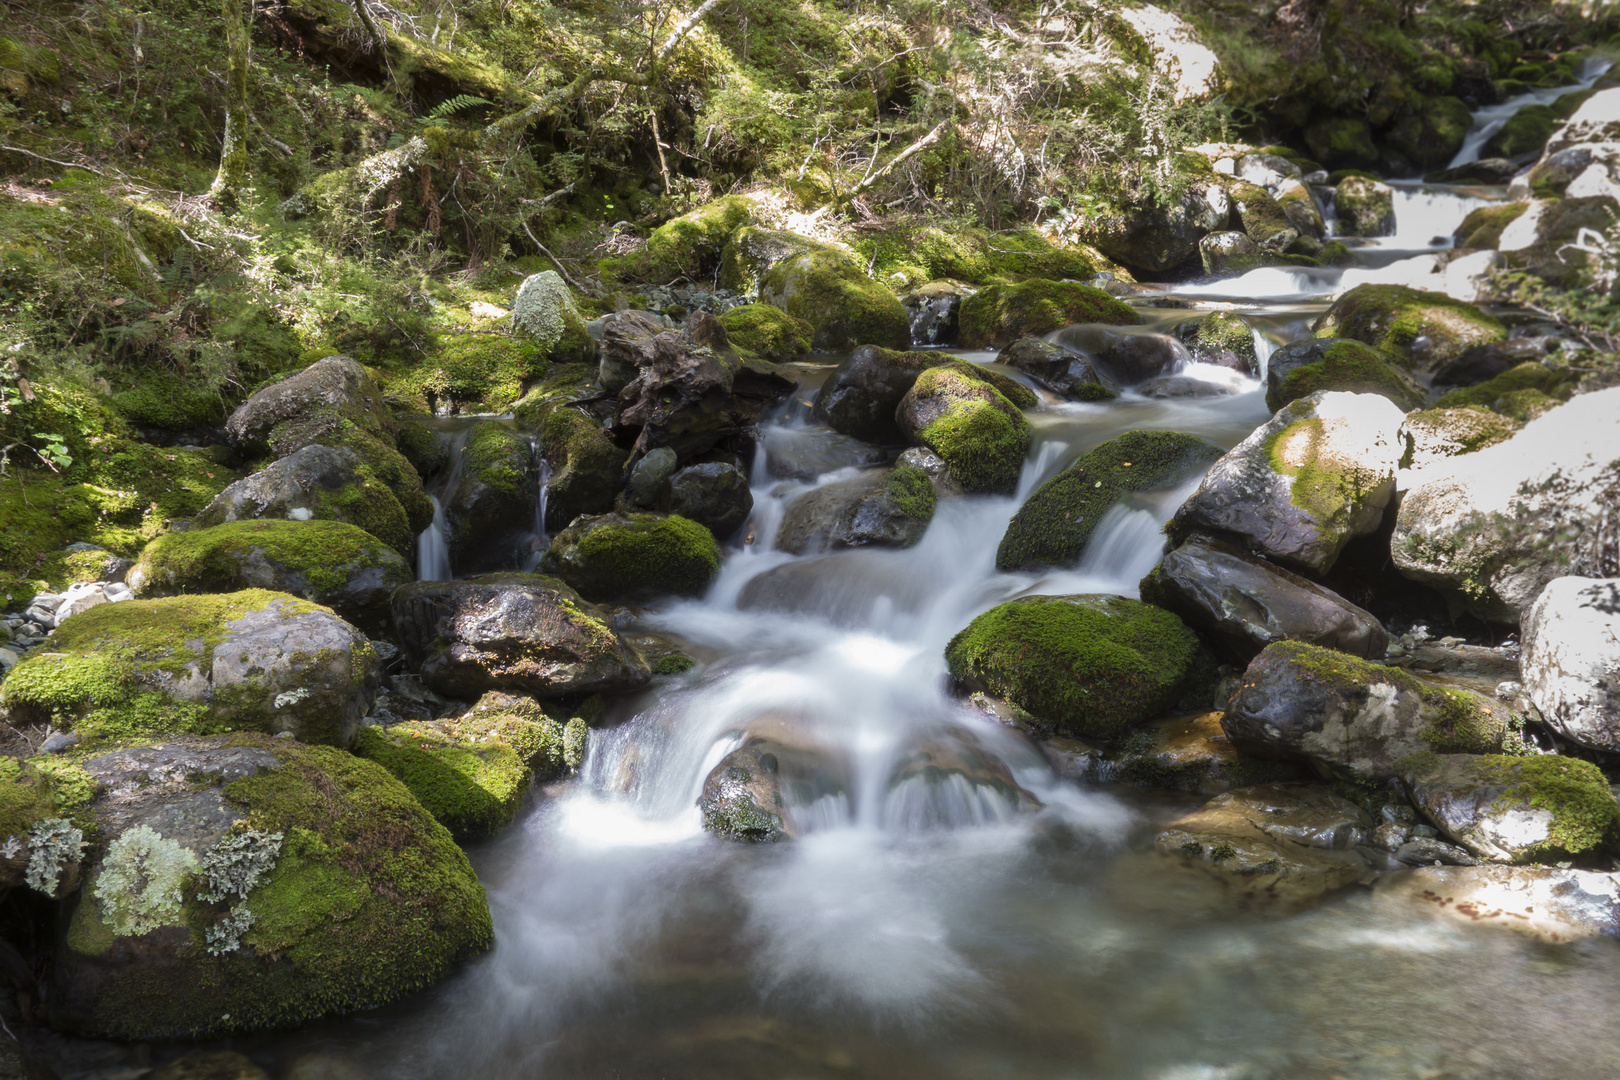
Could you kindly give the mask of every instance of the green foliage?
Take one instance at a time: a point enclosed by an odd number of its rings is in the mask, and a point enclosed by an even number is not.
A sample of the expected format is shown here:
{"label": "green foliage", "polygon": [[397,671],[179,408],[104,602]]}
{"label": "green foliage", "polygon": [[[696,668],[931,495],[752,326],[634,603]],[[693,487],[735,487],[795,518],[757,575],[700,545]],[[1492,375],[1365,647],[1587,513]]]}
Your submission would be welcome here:
{"label": "green foliage", "polygon": [[1130,326],[1139,325],[1143,320],[1129,307],[1099,288],[1073,283],[1036,279],[1013,285],[991,285],[963,301],[959,316],[960,338],[963,348],[1001,347],[1026,334],[1040,335],[1076,323],[1099,323]]}

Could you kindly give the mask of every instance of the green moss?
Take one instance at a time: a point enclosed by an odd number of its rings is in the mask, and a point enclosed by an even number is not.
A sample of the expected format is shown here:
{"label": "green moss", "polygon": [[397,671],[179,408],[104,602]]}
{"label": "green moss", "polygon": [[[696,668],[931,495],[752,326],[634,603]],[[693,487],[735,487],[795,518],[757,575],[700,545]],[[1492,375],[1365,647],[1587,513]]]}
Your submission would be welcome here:
{"label": "green moss", "polygon": [[1089,279],[1099,268],[1090,252],[1057,246],[1036,230],[1025,227],[995,232],[969,225],[900,222],[877,230],[863,231],[850,244],[881,282],[900,274],[910,285],[945,279],[973,284],[1006,283],[1035,278],[1052,280]]}
{"label": "green moss", "polygon": [[133,425],[173,432],[186,432],[220,427],[227,416],[226,400],[218,390],[199,386],[168,371],[146,371],[138,374],[132,385],[113,394],[110,399],[111,406]]}
{"label": "green moss", "polygon": [[1321,361],[1301,365],[1291,370],[1274,386],[1268,387],[1267,406],[1274,411],[1294,401],[1322,390],[1376,394],[1386,397],[1404,412],[1421,407],[1425,395],[1422,389],[1405,371],[1398,358],[1355,340],[1342,339],[1325,348]]}
{"label": "green moss", "polygon": [[1326,435],[1322,419],[1311,417],[1293,422],[1267,439],[1264,449],[1272,471],[1293,479],[1290,496],[1291,503],[1312,516],[1325,537],[1343,526],[1350,511],[1361,504],[1386,477],[1353,461],[1337,466],[1323,460],[1318,450]]}
{"label": "green moss", "polygon": [[334,409],[318,409],[276,426],[269,433],[268,440],[272,453],[279,459],[313,444],[346,448],[355,452],[373,476],[388,487],[405,515],[408,528],[413,536],[432,522],[432,508],[419,475],[409,460],[396,448],[391,434],[362,415],[358,422]]}
{"label": "green moss", "polygon": [[1026,334],[1042,335],[1069,325],[1081,323],[1101,323],[1111,325],[1139,325],[1144,320],[1127,305],[1100,289],[1071,282],[1032,280],[1014,285],[991,285],[963,301],[959,316],[960,341],[964,348],[999,348]]}
{"label": "green moss", "polygon": [[521,501],[529,497],[531,451],[528,442],[510,429],[495,423],[481,423],[474,430],[466,445],[464,453],[464,470],[508,501]]}
{"label": "green moss", "polygon": [[396,447],[421,478],[431,477],[448,463],[448,451],[428,417],[422,414],[407,414],[397,418]]}
{"label": "green moss", "polygon": [[1218,311],[1199,320],[1191,341],[1195,352],[1220,354],[1227,353],[1247,362],[1252,370],[1257,368],[1258,362],[1253,332],[1244,320],[1233,312]]}
{"label": "green moss", "polygon": [[[362,463],[355,470],[357,481],[331,489],[321,488],[311,493],[312,510],[315,518],[349,523],[358,526],[385,543],[408,560],[414,555],[417,530],[412,530],[411,519],[395,494],[366,464]],[[199,520],[198,525],[208,524]]]}
{"label": "green moss", "polygon": [[1452,391],[1441,397],[1435,408],[1481,408],[1499,411],[1498,404],[1510,396],[1524,391],[1536,391],[1546,396],[1561,399],[1567,398],[1574,391],[1574,381],[1565,373],[1533,361],[1521,364],[1481,384]]}
{"label": "green moss", "polygon": [[0,845],[13,837],[25,841],[34,824],[46,818],[68,816],[72,810],[62,807],[51,775],[35,767],[33,763],[0,756]]}
{"label": "green moss", "polygon": [[645,255],[646,263],[642,276],[645,280],[668,281],[681,276],[698,280],[710,274],[718,264],[723,248],[734,232],[753,221],[753,209],[748,200],[740,196],[726,196],[665,223],[649,236]]}
{"label": "green moss", "polygon": [[1430,365],[1451,360],[1469,347],[1505,339],[1507,330],[1499,321],[1472,305],[1439,293],[1416,290],[1404,286],[1364,284],[1343,295],[1313,327],[1318,338],[1349,337],[1404,356],[1414,356],[1416,346]]}
{"label": "green moss", "polygon": [[937,504],[937,497],[932,482],[924,471],[913,466],[901,466],[892,471],[885,483],[885,496],[891,505],[903,516],[913,521],[928,522],[932,520]]}
{"label": "green moss", "polygon": [[678,653],[671,653],[660,658],[652,667],[653,673],[661,675],[671,675],[683,673],[695,666],[697,662],[691,657]]}
{"label": "green moss", "polygon": [[748,350],[772,361],[785,362],[797,359],[808,353],[814,339],[814,329],[808,322],[790,315],[773,305],[756,303],[729,309],[721,315],[719,320],[732,344],[739,348]]}
{"label": "green moss", "polygon": [[1049,566],[1068,566],[1077,562],[1103,514],[1131,492],[1163,490],[1180,483],[1209,466],[1222,455],[1219,448],[1192,436],[1163,431],[1132,431],[1099,445],[1036,490],[1016,513],[997,549],[996,566],[1003,571],[1033,570]]}
{"label": "green moss", "polygon": [[1331,240],[1324,244],[1322,249],[1318,256],[1318,260],[1325,265],[1339,267],[1346,267],[1354,264],[1355,260],[1354,254],[1349,247],[1339,240]]}
{"label": "green moss", "polygon": [[1095,738],[1110,738],[1174,705],[1194,676],[1202,652],[1196,635],[1171,613],[1116,596],[1033,597],[1003,604],[980,616],[950,641],[945,653],[953,678],[1009,700],[1062,731]]}
{"label": "green moss", "polygon": [[1502,812],[1524,807],[1551,813],[1547,841],[1526,853],[1529,859],[1551,862],[1564,857],[1589,855],[1613,846],[1620,837],[1620,806],[1603,773],[1591,762],[1552,755],[1524,757],[1481,757],[1475,762],[1487,781],[1508,785],[1508,790],[1492,804],[1491,812]]}
{"label": "green moss", "polygon": [[1008,493],[1015,490],[1031,440],[1030,426],[1019,409],[992,385],[948,366],[929,368],[919,376],[911,393],[919,398],[938,397],[947,400],[943,412],[917,432],[917,438],[945,461],[952,475],[969,493]]}
{"label": "green moss", "polygon": [[503,412],[522,396],[526,386],[546,374],[545,356],[529,342],[494,333],[465,333],[441,337],[436,352],[409,369],[385,377],[384,386],[390,393],[402,396],[419,395],[432,404],[450,404],[476,412]]}
{"label": "green moss", "polygon": [[1482,157],[1514,158],[1524,154],[1540,153],[1563,119],[1553,107],[1539,104],[1531,104],[1518,109],[1486,143],[1482,151]]}
{"label": "green moss", "polygon": [[1227,185],[1228,193],[1237,209],[1243,229],[1250,239],[1263,248],[1280,250],[1292,242],[1298,231],[1290,222],[1281,205],[1263,187],[1241,180],[1230,180]]}
{"label": "green moss", "polygon": [[1468,249],[1495,249],[1499,247],[1504,229],[1523,214],[1529,207],[1529,201],[1494,203],[1479,207],[1469,213],[1455,231],[1454,238],[1457,248]]}
{"label": "green moss", "polygon": [[[1406,425],[1415,442],[1422,442],[1427,453],[1451,456],[1473,452],[1504,441],[1513,436],[1523,425],[1511,419],[1481,408],[1445,408],[1437,407],[1408,415]],[[1410,467],[1414,460],[1415,445],[1402,462],[1402,467]]]}
{"label": "green moss", "polygon": [[761,297],[769,296],[789,314],[808,322],[813,328],[813,342],[819,348],[837,351],[850,350],[864,344],[903,346],[909,342],[910,328],[905,309],[891,290],[867,277],[842,251],[813,245],[802,253],[783,261],[767,272],[759,288]]}
{"label": "green moss", "polygon": [[580,514],[603,513],[610,509],[621,483],[629,453],[614,443],[601,424],[577,409],[559,406],[550,410],[538,426],[542,454],[552,471],[546,486],[547,498],[546,527],[560,530]]}
{"label": "green moss", "polygon": [[631,514],[582,519],[555,538],[545,566],[591,600],[625,600],[664,595],[701,596],[719,572],[720,552],[712,534],[702,525],[678,515]]}

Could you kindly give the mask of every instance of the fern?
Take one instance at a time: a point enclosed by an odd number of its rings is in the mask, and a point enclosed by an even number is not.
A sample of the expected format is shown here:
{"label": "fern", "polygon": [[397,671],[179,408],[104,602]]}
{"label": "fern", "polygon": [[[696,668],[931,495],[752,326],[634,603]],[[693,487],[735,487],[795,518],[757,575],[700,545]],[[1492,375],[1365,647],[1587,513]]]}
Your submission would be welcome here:
{"label": "fern", "polygon": [[490,105],[494,103],[484,98],[466,94],[459,94],[443,102],[436,107],[424,118],[423,123],[429,123],[443,119],[458,111],[477,106]]}

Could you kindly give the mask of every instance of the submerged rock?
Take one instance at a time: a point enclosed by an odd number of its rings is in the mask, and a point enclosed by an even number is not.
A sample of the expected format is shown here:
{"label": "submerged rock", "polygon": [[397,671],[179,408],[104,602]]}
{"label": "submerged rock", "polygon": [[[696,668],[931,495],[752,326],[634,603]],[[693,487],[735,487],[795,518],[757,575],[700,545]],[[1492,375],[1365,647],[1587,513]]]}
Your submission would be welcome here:
{"label": "submerged rock", "polygon": [[702,525],[677,515],[615,514],[579,518],[554,538],[541,566],[590,598],[605,601],[625,601],[669,595],[701,597],[719,572],[720,553],[713,535]]}
{"label": "submerged rock", "polygon": [[847,814],[849,799],[848,764],[841,756],[823,748],[808,745],[786,733],[774,731],[749,734],[741,746],[724,757],[706,777],[699,800],[705,829],[723,838],[751,842],[775,842],[799,837],[804,829],[791,810],[804,809],[823,799],[842,803]]}
{"label": "submerged rock", "polygon": [[918,468],[902,467],[894,469],[872,470],[851,479],[821,486],[797,497],[786,506],[775,543],[776,549],[798,555],[821,550],[871,546],[906,548],[919,542],[934,514],[936,496],[930,479]]}
{"label": "submerged rock", "polygon": [[780,479],[813,480],[827,473],[846,468],[860,468],[884,464],[889,456],[881,448],[835,431],[817,428],[802,429],[773,426],[763,431],[762,448],[767,460],[767,470],[771,476]]}
{"label": "submerged rock", "polygon": [[1006,346],[996,358],[996,362],[1023,372],[1047,388],[1069,400],[1084,401],[1112,400],[1117,394],[1087,359],[1033,335],[1026,335]]}
{"label": "submerged rock", "polygon": [[1578,744],[1605,751],[1620,751],[1620,579],[1561,577],[1550,582],[1523,616],[1523,685],[1546,723],[1564,737]]}
{"label": "submerged rock", "polygon": [[1484,865],[1471,867],[1423,867],[1384,876],[1376,884],[1373,895],[1380,906],[1404,912],[1422,908],[1471,924],[1500,926],[1556,944],[1596,936],[1613,937],[1620,931],[1620,875],[1561,868]]}
{"label": "submerged rock", "polygon": [[945,460],[953,478],[971,494],[1011,494],[1016,488],[1031,441],[1030,426],[1018,407],[989,382],[954,367],[935,367],[921,373],[896,408],[895,420],[901,431],[913,444],[925,446]]}
{"label": "submerged rock", "polygon": [[1007,819],[1016,814],[1040,809],[1040,801],[1017,782],[1007,764],[967,728],[952,728],[909,746],[897,755],[888,777],[883,817],[886,826],[912,830],[939,827],[951,828]]}
{"label": "submerged rock", "polygon": [[[1110,754],[1097,749],[1095,761],[1080,778],[1118,781],[1149,787],[1211,795],[1259,783],[1308,779],[1308,770],[1294,764],[1244,756],[1232,744],[1221,726],[1221,712],[1209,712],[1170,718],[1143,726]],[[1043,741],[1043,749],[1050,758],[1059,758],[1059,774],[1074,775],[1078,770],[1071,758],[1084,749],[1060,738]]]}

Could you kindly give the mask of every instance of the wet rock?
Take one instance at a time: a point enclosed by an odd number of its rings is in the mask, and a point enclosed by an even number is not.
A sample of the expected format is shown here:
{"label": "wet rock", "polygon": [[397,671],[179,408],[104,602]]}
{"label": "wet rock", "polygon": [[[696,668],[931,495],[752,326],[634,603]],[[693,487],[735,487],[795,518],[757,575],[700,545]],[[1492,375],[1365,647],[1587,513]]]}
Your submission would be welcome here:
{"label": "wet rock", "polygon": [[1399,775],[1405,758],[1424,753],[1498,753],[1518,736],[1510,709],[1481,695],[1427,685],[1401,669],[1370,663],[1338,651],[1286,640],[1267,646],[1245,671],[1240,690],[1228,706],[1221,725],[1241,750],[1258,755],[1306,762],[1323,774],[1381,783]]}
{"label": "wet rock", "polygon": [[608,393],[616,394],[638,377],[643,366],[650,363],[652,358],[652,341],[668,330],[663,321],[646,311],[628,310],[608,315],[603,319],[598,366],[598,380]]}
{"label": "wet rock", "polygon": [[1550,582],[1524,614],[1522,667],[1524,688],[1542,715],[1542,719],[1563,737],[1585,746],[1607,751],[1620,750],[1620,579],[1561,577]]}
{"label": "wet rock", "polygon": [[1267,406],[1274,411],[1293,401],[1319,391],[1333,391],[1384,396],[1404,412],[1420,407],[1426,396],[1424,389],[1408,372],[1401,358],[1353,339],[1336,338],[1293,342],[1276,349],[1268,363],[1267,378]]}
{"label": "wet rock", "polygon": [[[1314,241],[1319,243],[1327,234],[1327,226],[1309,185],[1299,180],[1285,180],[1271,192],[1288,223],[1299,234],[1296,243],[1288,250],[1301,251],[1301,245]],[[1315,254],[1316,250],[1308,250],[1306,254]]]}
{"label": "wet rock", "polygon": [[1241,372],[1252,377],[1258,373],[1258,358],[1253,330],[1238,316],[1230,312],[1218,311],[1206,316],[1179,324],[1175,330],[1175,335],[1189,350],[1195,360]]}
{"label": "wet rock", "polygon": [[995,361],[1023,372],[1050,390],[1069,400],[1084,401],[1112,400],[1117,394],[1087,359],[1035,336],[1026,336],[1018,339],[1001,351]]}
{"label": "wet rock", "polygon": [[868,443],[897,444],[906,441],[894,418],[898,407],[924,371],[944,365],[989,383],[1018,408],[1033,408],[1038,402],[1033,392],[1007,375],[980,368],[946,354],[916,351],[900,352],[873,346],[858,349],[831,374],[819,392],[812,413],[813,419],[837,432]]}
{"label": "wet rock", "polygon": [[1118,207],[1105,214],[1097,224],[1092,238],[1097,248],[1110,258],[1134,269],[1161,272],[1180,266],[1196,256],[1198,243],[1204,235],[1223,226],[1230,212],[1230,201],[1224,189],[1217,183],[1200,181],[1189,185],[1181,196],[1168,205],[1157,205],[1144,201]]}
{"label": "wet rock", "polygon": [[660,489],[676,471],[677,461],[674,451],[666,447],[661,447],[651,451],[639,461],[631,471],[626,485],[625,498],[631,507],[643,509],[656,509]]}
{"label": "wet rock", "polygon": [[[1221,712],[1209,712],[1172,718],[1148,724],[1132,734],[1118,749],[1090,767],[1091,779],[1121,781],[1144,786],[1211,795],[1258,783],[1307,779],[1308,771],[1288,763],[1247,757],[1238,752],[1221,726]],[[1045,746],[1049,759],[1056,753],[1073,755],[1076,747],[1064,751]],[[1080,767],[1071,761],[1065,766],[1073,772]]]}
{"label": "wet rock", "polygon": [[1363,284],[1342,295],[1312,327],[1318,338],[1352,338],[1408,358],[1415,371],[1437,371],[1471,347],[1505,339],[1507,332],[1504,325],[1475,306],[1436,292],[1429,292],[1398,285]]}
{"label": "wet rock", "polygon": [[885,464],[888,455],[880,448],[834,431],[816,428],[801,429],[772,426],[764,432],[762,445],[767,457],[767,468],[771,476],[780,479],[813,480],[827,473],[846,468],[856,468]]}
{"label": "wet rock", "polygon": [[1102,377],[1117,386],[1133,386],[1152,378],[1175,373],[1193,358],[1187,348],[1169,334],[1137,333],[1113,330],[1100,326],[1076,326],[1067,328],[1057,336],[1058,344],[1087,358]]}
{"label": "wet rock", "polygon": [[904,548],[916,544],[926,530],[935,509],[935,492],[927,475],[917,468],[903,467],[893,469],[871,470],[851,479],[827,484],[799,496],[787,505],[775,543],[776,549],[799,555],[821,550],[871,546]]}
{"label": "wet rock", "polygon": [[1285,251],[1300,235],[1299,230],[1293,226],[1284,210],[1263,187],[1239,179],[1228,184],[1228,194],[1246,235],[1262,250],[1276,254]]}
{"label": "wet rock", "polygon": [[1424,179],[1429,183],[1456,184],[1472,183],[1490,185],[1505,185],[1520,171],[1520,167],[1510,160],[1503,158],[1483,158],[1476,162],[1427,174]]}
{"label": "wet rock", "polygon": [[987,286],[963,302],[959,318],[961,345],[965,348],[1000,348],[1025,335],[1043,335],[1074,324],[1138,325],[1144,320],[1131,308],[1101,288],[1072,282],[1031,279],[1016,284]]}
{"label": "wet rock", "polygon": [[1258,245],[1243,232],[1235,231],[1208,232],[1199,242],[1198,251],[1204,273],[1211,275],[1222,275],[1240,273],[1267,264]]}
{"label": "wet rock", "polygon": [[270,1080],[270,1075],[242,1053],[220,1050],[200,1050],[187,1053],[147,1074],[147,1080]]}
{"label": "wet rock", "polygon": [[895,463],[900,467],[912,467],[920,470],[928,477],[934,488],[937,498],[959,497],[966,494],[965,487],[952,476],[948,463],[935,452],[925,447],[913,447],[901,452]]}
{"label": "wet rock", "polygon": [[1445,592],[1455,603],[1485,619],[1515,623],[1548,583],[1559,577],[1577,575],[1603,577],[1613,555],[1613,540],[1601,524],[1615,514],[1620,485],[1614,462],[1620,461],[1620,388],[1583,395],[1535,419],[1507,440],[1431,467],[1403,498],[1391,543],[1393,562],[1403,575]]}
{"label": "wet rock", "polygon": [[1518,867],[1484,865],[1472,867],[1424,867],[1380,877],[1374,889],[1375,902],[1393,911],[1408,912],[1422,907],[1467,923],[1503,927],[1556,944],[1596,936],[1614,936],[1620,929],[1620,875],[1545,867]]}
{"label": "wet rock", "polygon": [[541,454],[551,470],[545,489],[546,501],[545,528],[552,532],[565,528],[574,518],[584,514],[604,513],[612,509],[623,475],[628,453],[614,443],[602,425],[579,409],[559,405],[546,411],[538,426]]}
{"label": "wet rock", "polygon": [[958,336],[958,320],[962,301],[976,291],[973,287],[952,281],[937,281],[928,283],[902,297],[911,325],[911,343],[918,346],[954,345]]}
{"label": "wet rock", "polygon": [[1471,408],[1436,408],[1408,413],[1402,429],[1410,448],[1403,466],[1415,474],[1421,474],[1430,468],[1441,467],[1451,458],[1486,448],[1511,438],[1523,425],[1517,420],[1492,412]]}
{"label": "wet rock", "polygon": [[63,945],[56,953],[52,1001],[52,1025],[72,1036],[137,1040],[202,1036],[300,1022],[388,1003],[443,976],[457,961],[491,947],[493,933],[484,892],[461,850],[400,783],[374,764],[330,748],[241,734],[209,737],[172,737],[162,744],[121,749],[79,763],[98,787],[87,811],[105,843],[64,915]]}
{"label": "wet rock", "polygon": [[1071,565],[1078,561],[1096,528],[1109,509],[1131,495],[1170,491],[1187,482],[1221,456],[1218,448],[1192,436],[1159,431],[1130,432],[1093,449],[1035,491],[1013,517],[997,549],[997,568],[1012,571]]}
{"label": "wet rock", "polygon": [[1011,494],[1016,488],[1031,441],[1030,427],[1021,410],[990,382],[955,367],[935,367],[921,373],[896,408],[895,422],[909,442],[932,449],[947,463],[953,477],[971,494]]}
{"label": "wet rock", "polygon": [[1424,865],[1469,866],[1478,865],[1478,861],[1463,848],[1428,837],[1418,837],[1404,841],[1392,849],[1397,860],[1408,865]]}
{"label": "wet rock", "polygon": [[481,421],[474,426],[465,448],[459,482],[447,495],[444,510],[448,545],[453,565],[462,573],[479,573],[509,567],[518,561],[516,554],[534,531],[538,488],[533,449],[527,439],[498,421]]}
{"label": "wet rock", "polygon": [[712,462],[687,467],[677,472],[670,478],[660,505],[667,512],[694,521],[708,529],[718,542],[730,539],[749,518],[754,502],[747,475],[734,465]]}
{"label": "wet rock", "polygon": [[1350,539],[1376,531],[1395,490],[1395,472],[1405,446],[1399,440],[1402,412],[1382,396],[1319,391],[1291,403],[1212,466],[1197,491],[1180,508],[1166,529],[1177,540],[1197,530],[1235,535],[1260,554],[1308,574],[1326,573]]}
{"label": "wet rock", "polygon": [[[1520,679],[1520,666],[1508,650],[1461,644],[1442,645],[1428,642],[1414,642],[1402,648],[1402,654],[1389,660],[1390,664],[1412,672],[1425,683],[1435,686],[1469,691],[1513,703],[1518,695],[1508,696],[1503,693],[1503,683]],[[1527,703],[1517,703],[1512,706],[1520,711],[1527,711]]]}
{"label": "wet rock", "polygon": [[1273,641],[1290,639],[1336,649],[1367,659],[1383,660],[1388,644],[1388,634],[1374,616],[1322,586],[1277,567],[1231,543],[1196,534],[1165,557],[1141,585],[1142,599],[1174,612],[1234,661],[1245,664]]}
{"label": "wet rock", "polygon": [[1340,181],[1335,192],[1335,198],[1340,236],[1379,237],[1393,234],[1396,224],[1394,214],[1392,189],[1382,182],[1362,176],[1349,176]]}
{"label": "wet rock", "polygon": [[848,812],[848,764],[832,752],[797,741],[778,731],[750,734],[741,746],[727,755],[706,777],[699,800],[705,830],[724,838],[750,842],[773,842],[801,837],[804,826],[792,811],[809,807],[821,799],[842,802]]}
{"label": "wet rock", "polygon": [[1040,809],[1040,801],[1017,782],[1005,762],[969,729],[954,728],[907,748],[897,756],[888,778],[884,816],[886,825],[911,830],[938,827],[951,828],[1007,819],[1018,813]]}
{"label": "wet rock", "polygon": [[396,591],[391,606],[402,645],[419,668],[424,682],[437,692],[468,698],[496,689],[554,697],[636,688],[646,683],[651,676],[645,661],[622,641],[604,614],[559,580],[538,575],[497,574],[455,582],[414,582]]}
{"label": "wet rock", "polygon": [[276,427],[309,418],[314,414],[331,411],[372,432],[391,436],[396,426],[376,386],[358,363],[346,356],[333,356],[318,361],[301,371],[254,393],[226,421],[226,433],[233,445],[261,454],[268,451]]}
{"label": "wet rock", "polygon": [[1402,781],[1414,806],[1447,837],[1478,858],[1506,862],[1547,862],[1592,855],[1611,848],[1620,836],[1620,806],[1602,773],[1590,762],[1550,755],[1528,757],[1421,754],[1404,764]]}
{"label": "wet rock", "polygon": [[676,515],[612,514],[579,518],[554,538],[541,563],[542,568],[595,601],[626,601],[672,595],[695,597],[703,594],[719,572],[720,556],[714,536],[699,523]]}

